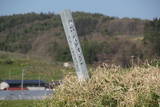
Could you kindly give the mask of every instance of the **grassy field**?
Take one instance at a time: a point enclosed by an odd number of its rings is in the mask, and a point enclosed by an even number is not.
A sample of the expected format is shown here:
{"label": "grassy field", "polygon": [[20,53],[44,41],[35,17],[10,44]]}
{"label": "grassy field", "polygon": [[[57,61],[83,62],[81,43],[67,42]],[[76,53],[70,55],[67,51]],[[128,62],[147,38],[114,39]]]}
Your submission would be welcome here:
{"label": "grassy field", "polygon": [[0,80],[11,79],[21,79],[22,71],[24,72],[24,79],[39,79],[49,81],[54,80],[58,80],[62,79],[67,72],[73,72],[73,69],[67,69],[62,67],[62,64],[54,64],[56,63],[46,61],[41,59],[29,57],[24,56],[26,55],[17,54],[13,54],[4,52],[0,52]]}
{"label": "grassy field", "polygon": [[33,107],[35,104],[36,103],[40,101],[28,100],[9,100],[7,101],[0,101],[0,107]]}

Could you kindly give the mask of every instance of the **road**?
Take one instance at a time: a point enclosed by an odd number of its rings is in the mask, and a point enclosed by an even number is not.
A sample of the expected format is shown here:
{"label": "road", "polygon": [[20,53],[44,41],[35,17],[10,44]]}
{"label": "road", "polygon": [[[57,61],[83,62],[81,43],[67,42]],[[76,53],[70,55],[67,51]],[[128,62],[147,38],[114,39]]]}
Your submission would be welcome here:
{"label": "road", "polygon": [[44,98],[48,97],[53,94],[53,90],[35,90],[33,91],[29,90],[25,90],[19,91],[21,90],[16,91],[12,91],[6,90],[8,91],[0,91],[0,100],[33,100],[46,99]]}

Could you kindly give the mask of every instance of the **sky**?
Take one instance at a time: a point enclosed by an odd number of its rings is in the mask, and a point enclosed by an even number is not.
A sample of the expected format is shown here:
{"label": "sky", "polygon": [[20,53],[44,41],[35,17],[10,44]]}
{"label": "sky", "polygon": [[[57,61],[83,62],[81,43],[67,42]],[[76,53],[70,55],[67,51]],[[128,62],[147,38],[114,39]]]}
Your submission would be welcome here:
{"label": "sky", "polygon": [[152,19],[158,17],[160,17],[160,0],[0,0],[0,15],[2,16],[7,15],[18,14],[22,13],[35,12],[39,13],[41,12],[45,13],[49,12],[53,12],[57,14],[64,10],[65,9],[69,9],[72,11],[81,11],[93,13],[100,13],[109,16],[113,16],[122,18],[124,17],[135,18],[148,19]]}

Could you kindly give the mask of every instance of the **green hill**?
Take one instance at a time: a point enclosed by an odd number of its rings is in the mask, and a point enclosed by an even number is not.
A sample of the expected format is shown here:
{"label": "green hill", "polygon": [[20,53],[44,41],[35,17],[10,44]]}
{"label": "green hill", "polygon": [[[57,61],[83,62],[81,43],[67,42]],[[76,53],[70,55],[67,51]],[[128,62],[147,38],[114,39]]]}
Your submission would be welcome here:
{"label": "green hill", "polygon": [[[52,13],[39,13],[41,14],[33,13],[29,13],[25,14],[20,14],[8,16],[0,16],[0,51],[14,52],[23,53],[23,54],[39,56],[48,59],[56,61],[71,61],[71,58],[65,36],[59,15]],[[103,57],[109,57],[107,53],[112,54],[116,53],[116,50],[111,45],[110,41],[116,39],[115,36],[129,36],[131,37],[142,36],[144,31],[144,26],[147,22],[146,20],[125,18],[121,19],[115,17],[105,16],[101,14],[95,14],[80,12],[74,12],[73,15],[80,38],[86,59],[88,63],[92,63],[98,61],[107,60]],[[100,49],[102,43],[106,48]],[[96,48],[98,50],[93,50]],[[88,53],[94,53],[93,54]]]}

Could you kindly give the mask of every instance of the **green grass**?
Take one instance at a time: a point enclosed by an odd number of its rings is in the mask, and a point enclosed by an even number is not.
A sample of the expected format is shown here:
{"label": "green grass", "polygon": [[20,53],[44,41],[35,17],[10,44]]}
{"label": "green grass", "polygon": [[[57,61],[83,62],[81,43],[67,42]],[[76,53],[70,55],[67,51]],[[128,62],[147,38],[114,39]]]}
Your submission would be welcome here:
{"label": "green grass", "polygon": [[39,101],[33,100],[8,100],[4,101],[0,101],[0,107],[33,107],[33,104],[34,106],[36,102],[40,102]]}
{"label": "green grass", "polygon": [[0,80],[13,79],[21,79],[22,71],[24,71],[24,79],[28,79],[26,80],[33,79],[39,79],[48,81],[55,80],[59,80],[63,78],[65,74],[67,74],[69,72],[73,72],[73,69],[68,69],[64,68],[60,65],[56,64],[52,62],[45,61],[45,60],[32,57],[26,57],[25,55],[13,54],[4,52],[0,52]]}

